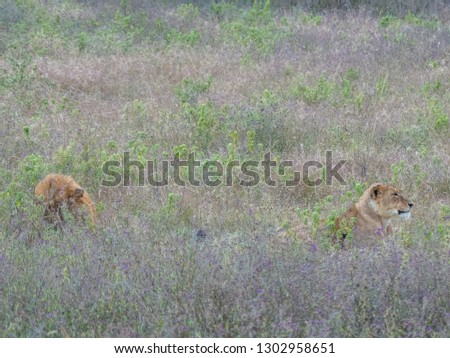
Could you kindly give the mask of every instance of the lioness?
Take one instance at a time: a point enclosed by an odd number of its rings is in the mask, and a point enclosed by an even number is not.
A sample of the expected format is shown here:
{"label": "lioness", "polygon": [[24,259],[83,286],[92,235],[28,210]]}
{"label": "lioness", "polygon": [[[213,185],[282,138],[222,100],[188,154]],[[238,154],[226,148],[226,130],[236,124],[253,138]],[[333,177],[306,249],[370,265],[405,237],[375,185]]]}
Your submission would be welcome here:
{"label": "lioness", "polygon": [[391,221],[392,218],[398,216],[407,220],[410,216],[410,210],[414,205],[406,198],[400,189],[389,184],[375,183],[370,186],[363,194],[358,202],[349,207],[345,214],[336,219],[335,226],[336,232],[334,236],[334,240],[339,242],[342,247],[344,246],[344,241],[346,237],[351,231],[357,236],[390,235],[393,231]]}
{"label": "lioness", "polygon": [[35,186],[35,195],[43,200],[45,205],[45,211],[44,216],[47,221],[60,223],[64,221],[61,208],[62,205],[66,204],[73,216],[77,218],[81,217],[80,211],[84,206],[88,209],[91,215],[92,223],[95,223],[96,214],[93,202],[86,191],[77,184],[72,177],[58,174],[49,174]]}

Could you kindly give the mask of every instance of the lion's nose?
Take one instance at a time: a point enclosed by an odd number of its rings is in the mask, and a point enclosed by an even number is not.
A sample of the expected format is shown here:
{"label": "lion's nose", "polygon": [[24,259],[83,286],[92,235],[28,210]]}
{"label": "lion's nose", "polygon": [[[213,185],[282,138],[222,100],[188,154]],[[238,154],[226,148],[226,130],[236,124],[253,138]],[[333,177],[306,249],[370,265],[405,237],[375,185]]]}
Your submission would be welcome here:
{"label": "lion's nose", "polygon": [[410,203],[408,204],[410,208],[413,207],[413,203]]}

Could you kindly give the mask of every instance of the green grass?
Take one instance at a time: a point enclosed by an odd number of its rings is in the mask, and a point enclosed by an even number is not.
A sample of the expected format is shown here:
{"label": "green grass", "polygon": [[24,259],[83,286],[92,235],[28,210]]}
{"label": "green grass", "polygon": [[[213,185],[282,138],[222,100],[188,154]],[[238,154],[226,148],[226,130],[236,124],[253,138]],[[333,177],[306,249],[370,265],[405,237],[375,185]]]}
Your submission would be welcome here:
{"label": "green grass", "polygon": [[[331,1],[300,8],[275,1],[235,2],[109,2],[7,0],[1,5],[0,104],[0,288],[0,337],[449,337],[449,321],[450,173],[449,112],[449,9],[431,1],[424,10],[415,0],[407,7],[386,2],[367,3],[367,12],[352,8],[341,13],[330,9]],[[276,160],[291,160],[297,172],[308,159],[324,161],[326,150],[333,150],[333,160],[347,159],[341,173],[348,184],[284,187],[283,183],[293,177],[293,170],[272,174],[278,185],[238,186],[239,176],[228,186],[178,186],[172,181],[164,187],[139,186],[137,168],[131,168],[131,186],[102,187],[104,163],[112,159],[121,162],[126,151],[132,160],[156,160],[160,171],[162,160],[185,159],[192,152],[202,164],[220,161],[225,167],[235,160],[262,160],[268,151]],[[322,227],[330,224],[373,182],[395,183],[415,202],[410,222],[395,221],[395,235],[369,246],[345,251],[336,250]],[[71,174],[95,200],[99,218],[95,229],[77,222],[66,212],[67,224],[59,231],[42,221],[43,208],[34,199],[34,185],[48,173]],[[312,172],[311,179],[325,177],[324,169]],[[288,234],[278,241],[280,231]]]}

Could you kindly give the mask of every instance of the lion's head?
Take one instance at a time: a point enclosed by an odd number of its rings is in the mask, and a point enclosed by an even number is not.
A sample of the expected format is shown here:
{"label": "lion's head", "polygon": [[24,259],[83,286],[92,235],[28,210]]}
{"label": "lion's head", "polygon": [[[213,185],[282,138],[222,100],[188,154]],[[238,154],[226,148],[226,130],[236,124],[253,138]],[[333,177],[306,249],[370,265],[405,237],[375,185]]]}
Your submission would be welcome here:
{"label": "lion's head", "polygon": [[374,183],[368,190],[371,201],[371,205],[376,212],[383,218],[388,219],[399,215],[401,218],[406,219],[410,217],[410,211],[414,204],[409,200],[405,196],[401,190],[394,186],[389,184]]}

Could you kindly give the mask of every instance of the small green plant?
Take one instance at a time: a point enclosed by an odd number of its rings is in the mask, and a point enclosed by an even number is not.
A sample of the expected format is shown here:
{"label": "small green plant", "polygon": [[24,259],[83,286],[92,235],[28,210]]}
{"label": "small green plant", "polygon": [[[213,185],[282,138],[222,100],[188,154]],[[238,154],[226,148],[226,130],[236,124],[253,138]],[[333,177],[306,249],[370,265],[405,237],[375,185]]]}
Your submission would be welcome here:
{"label": "small green plant", "polygon": [[[114,16],[114,19],[112,23],[99,28],[96,32],[95,39],[100,42],[111,51],[115,51],[119,49],[122,51],[130,51],[134,45],[148,39],[150,23],[146,12],[142,11],[138,13],[134,11],[128,1],[122,1]],[[79,42],[83,47],[84,40],[82,37]]]}
{"label": "small green plant", "polygon": [[212,2],[210,6],[211,11],[216,15],[220,22],[221,21],[228,20],[232,17],[237,13],[237,8],[236,4],[223,1],[217,2]]}
{"label": "small green plant", "polygon": [[139,124],[144,125],[147,121],[149,118],[149,114],[147,106],[142,100],[135,100],[135,101],[127,103],[124,110],[124,116],[127,120],[127,121],[139,123]]}
{"label": "small green plant", "polygon": [[118,145],[117,141],[113,140],[109,140],[107,144],[107,148],[112,151],[117,151],[118,149]]}
{"label": "small green plant", "polygon": [[286,77],[290,78],[293,74],[293,69],[292,65],[288,64],[286,64],[283,70],[283,75]]}
{"label": "small green plant", "polygon": [[359,71],[355,69],[351,68],[349,68],[346,72],[342,80],[342,94],[344,98],[344,99],[348,100],[352,98],[353,97],[354,87],[354,83],[359,77]]}
{"label": "small green plant", "polygon": [[175,207],[175,206],[180,199],[181,199],[181,195],[176,193],[172,193],[172,192],[168,194],[168,202],[167,200],[168,207]]}
{"label": "small green plant", "polygon": [[191,22],[199,18],[200,16],[200,12],[198,8],[195,5],[191,4],[181,4],[176,10],[176,14],[183,19],[185,19]]}
{"label": "small green plant", "polygon": [[135,138],[129,141],[127,145],[127,149],[130,151],[130,155],[138,160],[143,162],[147,159],[147,155],[150,149],[148,145],[146,140],[148,135],[147,132],[146,132],[140,131],[142,132],[137,132]]}
{"label": "small green plant", "polygon": [[254,153],[255,149],[255,139],[256,133],[254,130],[251,130],[247,131],[247,146],[248,150],[250,153]]}
{"label": "small green plant", "polygon": [[252,108],[243,110],[239,115],[240,121],[237,125],[245,132],[254,132],[254,143],[255,145],[281,153],[287,145],[286,138],[288,129],[283,119],[283,114],[280,108],[280,98],[270,90],[265,89],[262,94],[253,97],[252,102]]}
{"label": "small green plant", "polygon": [[355,107],[359,110],[360,110],[364,107],[363,106],[365,100],[365,96],[363,92],[358,92],[354,97],[354,102],[353,100]]}
{"label": "small green plant", "polygon": [[268,54],[273,52],[278,42],[289,35],[289,31],[282,22],[278,24],[270,8],[270,0],[263,1],[256,0],[250,10],[243,12],[241,17],[232,21],[223,24],[223,28],[228,36],[232,41],[250,49],[254,49],[261,54]]}
{"label": "small green plant", "polygon": [[381,78],[378,79],[376,85],[376,97],[380,99],[386,96],[388,92],[388,74],[387,74]]}
{"label": "small green plant", "polygon": [[276,105],[278,102],[279,101],[277,96],[271,91],[267,89],[266,88],[263,92],[261,97],[259,98],[263,107],[267,107]]}
{"label": "small green plant", "polygon": [[239,139],[238,132],[236,131],[231,131],[228,136],[231,141],[227,145],[228,156],[228,160],[231,161],[237,158],[238,148],[238,143]]}
{"label": "small green plant", "polygon": [[204,103],[198,104],[183,103],[183,111],[188,120],[194,126],[194,135],[195,145],[202,151],[208,150],[213,141],[218,134],[221,127],[219,120],[218,122],[219,110],[212,102],[208,102]]}
{"label": "small green plant", "polygon": [[439,93],[445,89],[445,87],[442,83],[439,79],[433,82],[427,82],[422,88],[422,90],[426,96],[427,95],[437,94]]}
{"label": "small green plant", "polygon": [[322,20],[322,16],[318,15],[316,15],[309,13],[304,14],[300,15],[300,21],[305,24],[309,25],[313,25],[318,26],[321,24]]}
{"label": "small green plant", "polygon": [[168,45],[172,44],[176,44],[189,46],[191,47],[195,45],[199,42],[201,36],[199,31],[195,29],[193,29],[187,32],[183,32],[178,30],[174,28],[172,28],[166,33],[165,38],[166,41]]}
{"label": "small green plant", "polygon": [[448,222],[449,219],[447,217],[447,222],[445,223],[439,223],[436,228],[436,230],[439,236],[443,242],[445,242],[450,243],[450,225]]}
{"label": "small green plant", "polygon": [[362,195],[366,189],[367,188],[366,184],[363,183],[358,181],[354,181],[352,184],[353,187],[356,193],[356,197],[358,198],[362,196]]}
{"label": "small green plant", "polygon": [[429,120],[437,131],[442,130],[448,128],[449,122],[449,116],[446,112],[443,104],[436,98],[432,97],[429,101],[428,106],[429,116]]}
{"label": "small green plant", "polygon": [[450,206],[442,204],[439,210],[439,222],[436,229],[438,234],[442,241],[448,243],[446,244],[450,244]]}
{"label": "small green plant", "polygon": [[436,18],[427,19],[419,17],[414,14],[410,12],[403,18],[399,18],[391,15],[387,15],[380,18],[379,23],[380,27],[384,28],[391,27],[397,27],[401,26],[405,24],[413,25],[434,30],[438,30],[441,26],[441,22]]}
{"label": "small green plant", "polygon": [[297,215],[301,222],[305,225],[309,225],[310,221],[310,217],[312,212],[311,209],[307,208],[306,209],[296,208],[295,211]]}
{"label": "small green plant", "polygon": [[400,21],[397,17],[389,15],[381,17],[381,18],[379,22],[379,25],[384,28],[391,26],[398,25]]}
{"label": "small green plant", "polygon": [[422,170],[420,165],[416,163],[416,164],[413,165],[413,172],[415,176],[415,180],[417,185],[420,186],[426,178],[427,177],[427,173],[426,172]]}
{"label": "small green plant", "polygon": [[47,163],[43,157],[36,154],[32,154],[27,156],[20,162],[19,167],[19,171],[20,183],[27,187],[34,187],[40,179],[42,179],[43,175],[47,173],[48,169]]}
{"label": "small green plant", "polygon": [[10,175],[6,184],[2,191],[0,189],[0,202],[3,202],[0,206],[0,213],[5,221],[18,212],[27,212],[34,209],[34,188],[36,185],[48,171],[48,166],[45,160],[42,156],[35,154],[31,154],[22,159],[19,164],[17,172],[13,175]]}
{"label": "small green plant", "polygon": [[88,40],[88,34],[85,32],[80,32],[78,35],[78,48],[80,52],[81,52],[85,51],[87,46]]}
{"label": "small green plant", "polygon": [[83,180],[83,184],[87,186],[90,181],[94,182],[98,179],[99,180],[103,177],[102,168],[103,163],[108,160],[117,160],[118,158],[117,154],[110,155],[105,151],[96,151],[94,156],[94,147],[85,142],[81,146],[74,142],[72,142],[64,148],[59,148],[56,152],[53,157],[52,171],[57,173],[68,174],[80,180],[79,178],[84,178],[88,179],[88,183]]}
{"label": "small green plant", "polygon": [[401,160],[397,163],[395,163],[391,165],[392,178],[392,182],[396,183],[397,181],[398,183],[399,176],[403,174],[405,169],[405,164],[404,160]]}
{"label": "small green plant", "polygon": [[77,163],[75,151],[75,143],[70,143],[65,149],[63,148],[58,149],[54,156],[54,164],[56,172],[66,173],[65,172],[73,173],[74,167],[76,167]]}
{"label": "small green plant", "polygon": [[357,181],[358,180],[353,180],[350,185],[351,189],[345,192],[345,194],[341,196],[340,201],[340,203],[347,207],[350,202],[354,202],[358,200],[362,195],[367,188],[367,186],[365,183]]}
{"label": "small green plant", "polygon": [[427,19],[419,17],[414,14],[410,12],[404,17],[403,21],[406,23],[415,25],[434,30],[438,30],[441,26],[441,22],[439,19],[435,18]]}
{"label": "small green plant", "polygon": [[121,10],[117,10],[115,16],[114,21],[114,25],[116,29],[116,31],[125,32],[125,33],[131,30],[133,25],[132,26],[133,19],[131,15],[130,15],[128,11]]}
{"label": "small green plant", "polygon": [[121,13],[125,16],[129,15],[132,11],[132,5],[130,1],[131,0],[120,0],[119,7],[120,13]]}
{"label": "small green plant", "polygon": [[179,144],[181,145],[174,146],[172,151],[175,157],[180,158],[186,158],[188,154],[188,146],[185,144]]}
{"label": "small green plant", "polygon": [[180,85],[176,86],[175,91],[177,97],[181,103],[186,103],[193,104],[197,102],[199,95],[208,91],[212,84],[212,76],[208,76],[206,80],[196,80],[189,78],[185,78]]}
{"label": "small green plant", "polygon": [[29,55],[25,55],[20,58],[9,57],[8,61],[11,68],[11,72],[4,70],[1,79],[1,83],[6,87],[12,87],[27,88],[31,83],[34,79],[34,66],[32,66],[32,57]]}
{"label": "small green plant", "polygon": [[428,65],[429,69],[434,70],[438,68],[439,68],[439,62],[433,59],[434,60],[430,60],[427,65]]}
{"label": "small green plant", "polygon": [[199,139],[203,142],[205,150],[207,148],[212,139],[212,132],[216,124],[216,121],[214,109],[212,105],[208,103],[209,104],[203,104],[199,105],[196,113],[197,117],[197,134]]}
{"label": "small green plant", "polygon": [[294,86],[291,91],[294,96],[299,98],[309,104],[315,104],[324,101],[330,100],[335,90],[335,86],[325,75],[321,75],[314,86],[309,86],[305,84],[303,80],[301,80],[301,83]]}
{"label": "small green plant", "polygon": [[30,127],[28,126],[24,126],[23,128],[23,132],[27,140],[31,139],[30,138]]}
{"label": "small green plant", "polygon": [[330,206],[331,201],[332,203],[333,197],[331,196],[326,196],[317,202],[310,208],[301,209],[296,207],[295,211],[300,221],[303,225],[310,226],[313,234],[316,234],[321,228],[323,222],[322,219],[322,215]]}

